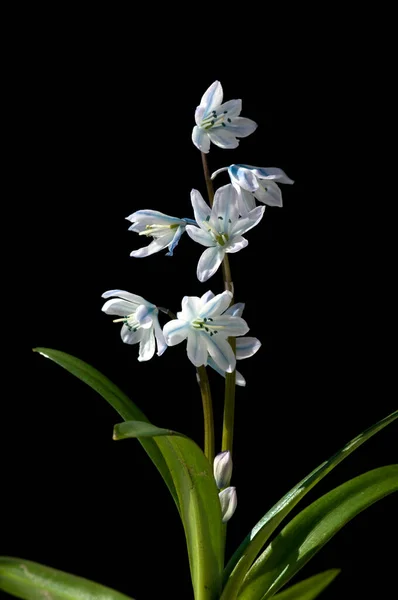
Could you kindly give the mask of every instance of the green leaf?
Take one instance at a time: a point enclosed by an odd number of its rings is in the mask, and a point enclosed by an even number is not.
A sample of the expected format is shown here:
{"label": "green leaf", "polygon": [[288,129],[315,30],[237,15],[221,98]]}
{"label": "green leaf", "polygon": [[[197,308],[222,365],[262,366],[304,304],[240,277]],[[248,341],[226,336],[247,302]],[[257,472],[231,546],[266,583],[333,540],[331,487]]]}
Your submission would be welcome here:
{"label": "green leaf", "polygon": [[276,595],[274,600],[313,600],[318,597],[321,592],[332,583],[332,582],[341,571],[338,569],[332,569],[311,577],[303,581]]}
{"label": "green leaf", "polygon": [[221,600],[234,600],[238,597],[238,593],[243,580],[259,552],[275,530],[288,514],[309,491],[333,469],[367,440],[398,418],[398,411],[395,412],[375,424],[349,442],[328,460],[321,464],[294,487],[272,507],[248,534],[230,560],[224,572],[224,581],[225,585]]}
{"label": "green leaf", "polygon": [[0,557],[0,589],[24,600],[133,600],[127,596],[104,586],[81,577],[73,575],[33,562],[18,558]]}
{"label": "green leaf", "polygon": [[172,430],[159,428],[147,422],[135,421],[128,421],[114,426],[114,432],[113,439],[116,440],[126,439],[130,438],[147,437],[173,436],[186,437],[182,434],[176,432]]}
{"label": "green leaf", "polygon": [[[61,351],[40,347],[33,350],[43,356],[50,359],[65,369],[88,385],[102,396],[118,413],[125,420],[138,420],[142,422],[149,422],[145,415],[130,399],[127,395],[123,392],[113,383],[96,369],[79,359]],[[139,439],[139,441],[159,471],[169,489],[179,510],[177,494],[175,488],[171,475],[163,456],[162,451],[165,444],[164,440],[143,439]]]}
{"label": "green leaf", "polygon": [[164,456],[173,478],[181,510],[181,515],[186,535],[192,580],[195,594],[195,600],[219,600],[223,559],[223,530],[220,503],[211,465],[199,447],[190,439],[174,432],[137,422],[127,422],[115,425],[114,438],[119,439],[133,438],[143,434],[144,429],[147,435],[162,436],[168,446]]}
{"label": "green leaf", "polygon": [[355,516],[377,501],[398,490],[398,465],[392,465],[373,470],[359,476],[341,485],[317,500],[292,519],[259,557],[246,576],[238,596],[239,600],[265,600],[273,595],[292,577],[346,524]]}

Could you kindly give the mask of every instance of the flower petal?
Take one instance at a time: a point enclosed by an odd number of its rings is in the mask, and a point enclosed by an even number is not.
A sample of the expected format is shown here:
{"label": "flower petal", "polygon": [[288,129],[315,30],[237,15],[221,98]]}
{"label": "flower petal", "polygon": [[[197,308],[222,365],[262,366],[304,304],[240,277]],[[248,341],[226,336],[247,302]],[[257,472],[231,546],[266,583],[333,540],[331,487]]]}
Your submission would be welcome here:
{"label": "flower petal", "polygon": [[265,206],[259,206],[249,212],[247,216],[239,219],[233,227],[231,231],[231,236],[238,236],[248,231],[255,226],[260,222],[264,214]]}
{"label": "flower petal", "polygon": [[200,151],[204,153],[208,153],[210,149],[210,140],[208,135],[206,131],[198,126],[194,126],[192,133],[192,140],[194,144]]}
{"label": "flower petal", "polygon": [[180,343],[186,339],[191,328],[188,322],[177,319],[169,321],[164,327],[163,332],[167,346],[172,346],[176,345]]}
{"label": "flower petal", "polygon": [[197,276],[200,282],[204,282],[208,280],[218,269],[221,264],[224,257],[225,252],[219,246],[207,248],[203,253],[200,258],[197,267]]}
{"label": "flower petal", "polygon": [[154,331],[157,347],[157,355],[160,356],[164,353],[167,348],[167,346],[164,335],[159,323],[157,314],[155,315],[153,319]]}
{"label": "flower petal", "polygon": [[218,367],[225,372],[231,372],[235,369],[236,363],[235,356],[229,343],[224,337],[219,336],[216,334],[211,337],[208,335],[204,338],[206,342],[208,352]]}
{"label": "flower petal", "polygon": [[[218,373],[225,378],[226,374],[224,370],[223,372],[209,355],[207,361],[207,365],[214,369]],[[235,371],[236,375],[236,382],[235,380],[236,385],[242,386],[246,386],[246,382],[242,375],[237,371]]]}
{"label": "flower petal", "polygon": [[231,184],[220,187],[215,193],[214,200],[210,222],[214,228],[222,232],[229,233],[234,223],[238,220],[239,214],[237,200],[237,193]]}
{"label": "flower petal", "polygon": [[244,303],[236,303],[227,309],[223,314],[226,315],[236,316],[240,317],[242,316],[245,305]]}
{"label": "flower petal", "polygon": [[182,300],[182,311],[177,313],[177,317],[185,321],[190,322],[194,320],[198,317],[199,312],[202,305],[201,299],[198,297],[184,296]]}
{"label": "flower petal", "polygon": [[155,352],[155,338],[153,328],[143,330],[143,334],[140,342],[139,351],[138,361],[142,362],[150,360],[153,356]]}
{"label": "flower petal", "polygon": [[233,297],[232,293],[229,291],[225,291],[222,293],[214,296],[207,301],[202,307],[198,315],[199,318],[205,318],[217,316],[221,315],[229,306]]}
{"label": "flower petal", "polygon": [[207,232],[205,225],[210,218],[211,214],[211,208],[207,205],[199,191],[192,188],[190,196],[196,222],[197,222],[198,226],[202,228]]}
{"label": "flower petal", "polygon": [[248,165],[243,165],[246,167],[251,169],[259,179],[275,180],[285,184],[293,184],[294,180],[290,179],[283,170],[279,168],[271,167],[265,168],[255,167]]}
{"label": "flower petal", "polygon": [[222,148],[227,149],[232,149],[237,148],[239,144],[239,140],[236,139],[236,135],[230,132],[227,127],[215,127],[208,131],[207,135],[214,144]]}
{"label": "flower petal", "polygon": [[206,91],[203,95],[201,99],[200,105],[204,110],[204,115],[207,115],[211,111],[217,108],[222,103],[223,97],[223,90],[220,82],[216,80]]}
{"label": "flower petal", "polygon": [[232,118],[230,119],[237,117],[240,113],[242,109],[242,99],[232,99],[218,106],[217,111],[218,115],[225,113],[225,119]]}
{"label": "flower petal", "polygon": [[188,335],[187,351],[188,357],[193,364],[197,367],[204,365],[206,365],[207,361],[208,352],[207,351],[207,346],[204,338],[207,335],[199,331],[194,331],[192,328]]}
{"label": "flower petal", "polygon": [[213,292],[209,290],[209,291],[202,295],[201,299],[200,297],[201,305],[203,306],[209,301],[216,296],[214,294]]}
{"label": "flower petal", "polygon": [[211,329],[215,329],[218,333],[215,337],[219,334],[223,336],[224,338],[229,337],[243,336],[250,330],[245,320],[240,317],[235,317],[228,315],[223,314],[223,315],[214,317],[211,323]]}
{"label": "flower petal", "polygon": [[154,305],[146,301],[143,297],[127,292],[127,291],[115,289],[116,290],[110,290],[105,292],[101,297],[104,298],[116,297],[125,299],[135,305],[145,304],[154,308]]}
{"label": "flower petal", "polygon": [[240,165],[232,164],[228,169],[229,174],[232,182],[237,184],[244,189],[248,191],[253,192],[259,187],[259,182],[258,184],[257,178],[253,171]]}
{"label": "flower petal", "polygon": [[168,246],[169,252],[166,253],[166,256],[173,256],[174,249],[175,249],[178,244],[181,237],[185,231],[186,227],[185,223],[183,226],[181,225],[178,227],[176,232],[171,242]]}
{"label": "flower petal", "polygon": [[198,105],[195,111],[195,121],[196,125],[200,127],[200,126],[205,115],[205,111],[204,107]]}
{"label": "flower petal", "polygon": [[170,231],[159,237],[153,240],[149,245],[133,251],[129,255],[136,258],[141,258],[149,256],[162,250],[168,246],[172,241],[175,233],[171,230]]}
{"label": "flower petal", "polygon": [[180,219],[170,216],[158,211],[148,209],[136,211],[127,217],[125,218],[133,223],[152,224],[166,225],[179,224],[184,224],[184,222]]}
{"label": "flower petal", "polygon": [[282,193],[280,189],[277,184],[272,181],[268,180],[262,180],[260,185],[254,193],[255,198],[261,202],[270,206],[275,206],[282,207],[283,204],[282,199]]}
{"label": "flower petal", "polygon": [[140,305],[137,309],[135,313],[135,318],[143,329],[147,329],[153,326],[153,318],[154,314],[153,310],[145,305]]}
{"label": "flower petal", "polygon": [[196,227],[196,226],[189,225],[185,228],[188,234],[191,239],[200,244],[207,247],[212,247],[217,245],[213,237],[208,234],[203,228]]}
{"label": "flower petal", "polygon": [[235,487],[228,487],[219,493],[220,503],[221,504],[222,522],[225,523],[230,520],[234,513],[236,509],[237,505],[237,498],[236,491]]}
{"label": "flower petal", "polygon": [[248,358],[254,355],[258,351],[261,346],[261,342],[257,338],[251,337],[241,337],[236,339],[236,358],[239,360]]}
{"label": "flower petal", "polygon": [[136,305],[133,305],[129,302],[125,300],[116,298],[118,299],[111,299],[106,302],[103,306],[101,310],[107,314],[122,316],[124,317],[134,313],[137,307]]}
{"label": "flower petal", "polygon": [[240,187],[237,191],[237,196],[238,210],[242,217],[247,217],[249,212],[255,209],[256,207],[255,199],[252,193]]}
{"label": "flower petal", "polygon": [[226,252],[229,253],[235,253],[244,248],[248,245],[248,240],[241,236],[234,236],[231,241],[226,247]]}
{"label": "flower petal", "polygon": [[236,117],[231,121],[233,122],[226,127],[233,132],[235,136],[240,137],[246,137],[255,131],[258,127],[257,123],[250,119],[242,117]]}
{"label": "flower petal", "polygon": [[121,337],[123,342],[127,344],[135,344],[141,341],[141,340],[144,330],[140,328],[135,331],[132,330],[124,324],[123,325],[121,329]]}

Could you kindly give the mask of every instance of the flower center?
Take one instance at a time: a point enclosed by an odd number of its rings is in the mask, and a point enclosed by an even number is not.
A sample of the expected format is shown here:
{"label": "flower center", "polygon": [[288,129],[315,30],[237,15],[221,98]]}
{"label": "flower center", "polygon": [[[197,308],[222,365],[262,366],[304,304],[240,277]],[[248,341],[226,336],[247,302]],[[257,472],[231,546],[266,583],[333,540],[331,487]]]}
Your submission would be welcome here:
{"label": "flower center", "polygon": [[168,225],[160,224],[146,225],[145,230],[141,232],[139,232],[139,235],[151,236],[155,238],[160,236],[164,233],[170,230],[176,229],[178,228],[178,224],[174,223],[175,224]]}
{"label": "flower center", "polygon": [[191,324],[194,329],[199,329],[203,330],[211,336],[212,336],[218,333],[218,331],[213,324],[212,325],[213,319],[211,318],[196,318]]}
{"label": "flower center", "polygon": [[[227,243],[229,239],[229,235],[227,233],[218,231],[209,223],[210,217],[209,215],[203,223],[206,227],[208,232],[217,244],[223,246]],[[219,215],[218,219],[222,222],[223,221],[223,217]],[[231,221],[229,218],[229,223],[231,223]]]}
{"label": "flower center", "polygon": [[219,114],[214,110],[202,120],[200,127],[206,130],[212,129],[214,127],[218,127],[222,126],[225,127],[228,125],[224,122],[225,120],[229,123],[232,123],[231,118],[227,117],[228,111],[222,111],[224,112]]}

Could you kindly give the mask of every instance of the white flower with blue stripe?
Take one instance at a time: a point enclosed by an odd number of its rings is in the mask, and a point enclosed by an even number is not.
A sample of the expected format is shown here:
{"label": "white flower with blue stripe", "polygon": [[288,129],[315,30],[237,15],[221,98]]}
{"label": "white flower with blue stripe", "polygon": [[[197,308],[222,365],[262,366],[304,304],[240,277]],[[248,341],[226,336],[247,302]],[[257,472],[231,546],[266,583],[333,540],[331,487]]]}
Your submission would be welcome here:
{"label": "white flower with blue stripe", "polygon": [[280,189],[275,182],[286,184],[292,184],[295,182],[288,177],[282,169],[272,167],[266,168],[255,167],[250,165],[240,164],[233,164],[228,167],[221,168],[213,173],[211,177],[213,179],[220,173],[227,170],[232,183],[238,194],[238,200],[240,213],[244,215],[256,207],[255,199],[269,206],[275,206],[282,207],[282,194]]}
{"label": "white flower with blue stripe", "polygon": [[265,207],[258,207],[247,213],[244,218],[240,218],[237,198],[237,194],[233,185],[229,184],[220,188],[216,191],[212,210],[204,201],[199,191],[193,189],[191,193],[191,199],[197,226],[187,225],[186,230],[189,236],[195,241],[207,248],[200,257],[197,268],[197,276],[200,282],[206,282],[218,269],[221,264],[226,253],[235,253],[248,245],[248,240],[241,235],[259,223],[263,216]]}
{"label": "white flower with blue stripe", "polygon": [[177,313],[177,319],[171,320],[164,326],[163,331],[167,345],[173,346],[187,340],[187,352],[189,360],[197,367],[207,365],[209,356],[221,371],[230,373],[235,370],[236,360],[234,353],[228,341],[228,337],[233,337],[245,335],[249,329],[248,325],[241,317],[225,314],[232,299],[232,292],[226,291],[216,296],[209,290],[201,297],[191,297],[185,296],[182,301],[182,310]]}
{"label": "white flower with blue stripe", "polygon": [[[236,359],[240,360],[248,358],[254,355],[258,351],[261,346],[261,342],[257,338],[244,336],[246,337],[240,337],[236,339]],[[243,303],[236,303],[225,311],[224,315],[236,316],[241,317],[245,306]],[[220,369],[210,356],[208,358],[208,366],[212,367],[216,371],[225,378],[226,373]],[[241,386],[246,386],[246,381],[239,371],[236,371],[236,375],[235,384]]]}
{"label": "white flower with blue stripe", "polygon": [[158,320],[158,308],[140,296],[121,290],[111,290],[106,292],[101,296],[104,298],[112,298],[103,305],[102,310],[107,314],[121,316],[113,322],[122,322],[121,337],[124,343],[129,344],[139,344],[139,354],[138,358],[139,362],[151,360],[155,352],[155,339],[157,347],[157,355],[159,356],[163,354],[167,347],[161,327]]}
{"label": "white flower with blue stripe", "polygon": [[173,252],[186,228],[187,223],[197,224],[193,219],[179,219],[154,210],[140,210],[133,213],[126,219],[133,223],[128,229],[137,233],[141,236],[153,237],[153,241],[148,246],[132,251],[130,255],[137,258],[146,257],[162,250],[168,248],[167,256],[172,256]]}
{"label": "white flower with blue stripe", "polygon": [[204,153],[209,153],[211,142],[220,147],[226,149],[232,149],[238,147],[239,143],[238,138],[246,137],[255,131],[257,125],[253,120],[239,116],[242,109],[242,101],[239,99],[233,100],[223,103],[223,90],[219,81],[215,81],[207,90],[203,96],[200,105],[196,108],[195,117],[196,126],[194,126],[192,133],[192,140],[195,146]]}

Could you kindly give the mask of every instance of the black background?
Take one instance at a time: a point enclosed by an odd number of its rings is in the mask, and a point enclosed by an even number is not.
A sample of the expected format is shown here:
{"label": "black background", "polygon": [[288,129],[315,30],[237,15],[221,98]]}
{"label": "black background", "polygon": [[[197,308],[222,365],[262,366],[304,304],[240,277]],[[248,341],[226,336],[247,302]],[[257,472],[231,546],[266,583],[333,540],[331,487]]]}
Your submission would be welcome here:
{"label": "black background", "polygon": [[[201,404],[194,371],[181,345],[146,363],[137,363],[137,346],[122,345],[117,324],[101,312],[101,294],[107,289],[126,289],[177,312],[182,296],[223,291],[220,272],[203,285],[194,274],[202,248],[184,236],[171,259],[161,253],[143,260],[128,255],[145,242],[128,230],[127,216],[137,209],[152,208],[180,217],[192,217],[189,195],[192,186],[206,194],[199,151],[190,142],[194,111],[204,90],[217,78],[224,86],[224,99],[243,98],[243,114],[260,125],[234,152],[211,147],[209,158],[211,171],[234,162],[283,168],[296,184],[283,187],[284,208],[267,209],[262,223],[247,234],[250,246],[230,258],[237,300],[247,302],[244,316],[263,345],[257,355],[239,366],[249,385],[237,391],[233,485],[237,487],[239,506],[229,526],[228,554],[271,505],[312,469],[358,433],[396,408],[395,361],[395,190],[390,145],[394,141],[392,83],[385,49],[376,54],[365,37],[343,47],[344,27],[325,40],[326,28],[294,38],[283,28],[259,50],[234,35],[232,41],[210,33],[203,18],[184,35],[179,26],[152,29],[149,9],[145,19],[136,18],[130,32],[122,14],[107,24],[107,15],[53,17],[50,27],[37,27],[20,50],[13,147],[16,170],[10,208],[16,208],[15,250],[5,252],[8,293],[3,318],[10,337],[4,371],[5,385],[1,407],[2,482],[0,554],[27,558],[98,581],[141,600],[163,597],[192,598],[183,531],[166,488],[138,442],[112,442],[112,427],[120,419],[100,397],[60,368],[30,351],[33,346],[46,346],[72,353],[98,368],[128,393],[155,424],[181,431],[202,443]],[[396,498],[389,497],[357,517],[304,568],[298,580],[334,566],[344,570],[324,597],[385,597],[395,581]],[[393,425],[362,447],[309,494],[300,508],[340,483],[363,472],[397,460],[397,427]],[[211,372],[218,446],[220,442],[223,380]],[[216,183],[228,183],[224,173]]]}

